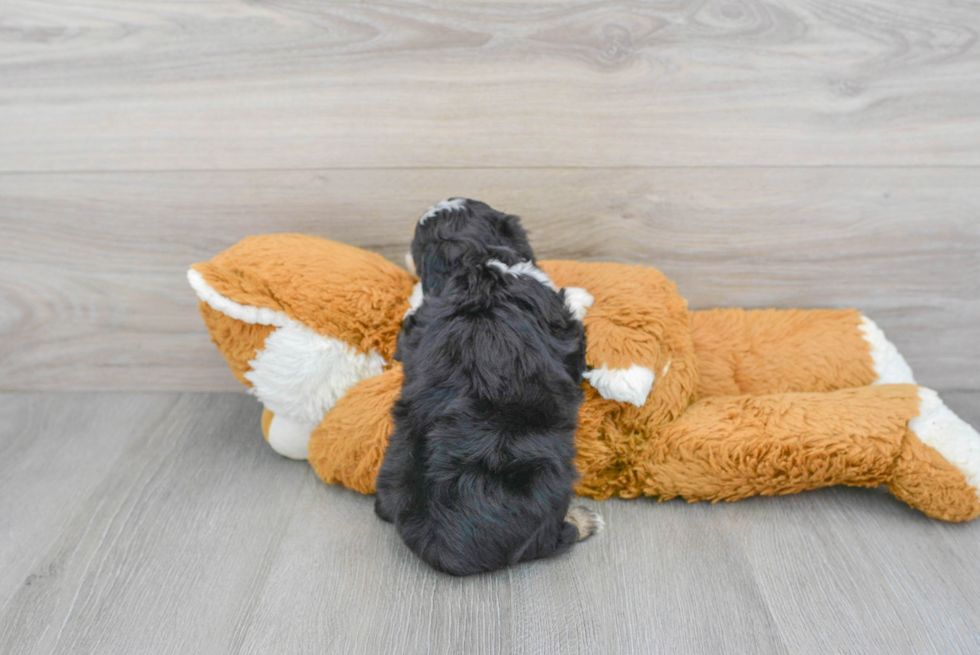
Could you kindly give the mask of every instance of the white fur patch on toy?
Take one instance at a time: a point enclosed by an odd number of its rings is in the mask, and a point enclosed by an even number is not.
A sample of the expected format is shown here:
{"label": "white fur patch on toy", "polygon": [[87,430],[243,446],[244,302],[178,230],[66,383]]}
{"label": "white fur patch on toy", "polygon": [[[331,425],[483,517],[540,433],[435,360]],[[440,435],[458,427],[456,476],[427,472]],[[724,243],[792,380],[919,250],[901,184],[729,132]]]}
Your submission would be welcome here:
{"label": "white fur patch on toy", "polygon": [[270,424],[268,434],[268,440],[271,447],[279,454],[292,459],[301,460],[309,459],[309,440],[313,429],[306,424],[297,423],[284,416],[275,414]]}
{"label": "white fur patch on toy", "polygon": [[409,308],[404,315],[403,320],[409,316],[415,313],[422,304],[424,300],[423,290],[421,282],[417,282],[413,287],[412,293],[409,298]]}
{"label": "white fur patch on toy", "polygon": [[862,315],[861,323],[858,327],[863,337],[869,344],[875,372],[879,378],[872,384],[893,384],[900,383],[915,384],[911,368],[895,346],[885,336],[882,330],[868,317]]}
{"label": "white fur patch on toy", "polygon": [[652,388],[655,378],[654,372],[645,367],[634,365],[627,369],[609,368],[604,364],[599,368],[586,371],[583,375],[598,392],[604,398],[621,402],[628,402],[639,407],[643,406]]}
{"label": "white fur patch on toy", "polygon": [[361,354],[348,344],[337,339],[323,336],[294,321],[267,335],[263,349],[249,363],[252,369],[243,376],[253,384],[252,391],[268,409],[277,415],[282,414],[295,421],[317,425],[347,390],[363,379],[383,373],[384,359],[377,353]]}
{"label": "white fur patch on toy", "polygon": [[188,273],[188,279],[200,299],[216,310],[246,323],[274,326],[278,328],[267,336],[263,347],[249,363],[251,370],[243,375],[253,385],[250,391],[275,415],[274,422],[278,421],[275,440],[271,425],[269,441],[275,449],[288,457],[305,459],[306,455],[298,456],[303,450],[295,443],[311,432],[348,389],[364,379],[382,374],[385,363],[383,357],[377,352],[362,354],[344,341],[318,334],[280,311],[243,305],[224,297],[209,285],[198,272],[192,269]]}
{"label": "white fur patch on toy", "polygon": [[980,498],[980,434],[948,408],[942,401],[936,392],[928,388],[918,387],[920,415],[908,422],[908,427],[925,444],[936,450],[951,464],[960,470]]}
{"label": "white fur patch on toy", "polygon": [[587,312],[587,309],[592,306],[594,302],[594,298],[589,292],[582,288],[578,287],[563,287],[565,303],[566,307],[570,310],[576,320],[582,322]]}

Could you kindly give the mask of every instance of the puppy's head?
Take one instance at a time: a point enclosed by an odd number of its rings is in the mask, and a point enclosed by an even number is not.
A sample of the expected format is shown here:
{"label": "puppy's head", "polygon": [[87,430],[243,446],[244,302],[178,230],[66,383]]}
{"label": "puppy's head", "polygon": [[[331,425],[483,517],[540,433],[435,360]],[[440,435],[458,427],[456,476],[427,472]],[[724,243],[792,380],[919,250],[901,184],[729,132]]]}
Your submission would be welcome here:
{"label": "puppy's head", "polygon": [[536,262],[525,231],[518,217],[500,212],[479,201],[462,198],[451,198],[441,201],[432,207],[419,219],[408,258],[410,268],[414,267],[426,295],[439,295],[446,280],[466,266],[482,264],[488,259],[495,259],[510,265],[523,261]]}

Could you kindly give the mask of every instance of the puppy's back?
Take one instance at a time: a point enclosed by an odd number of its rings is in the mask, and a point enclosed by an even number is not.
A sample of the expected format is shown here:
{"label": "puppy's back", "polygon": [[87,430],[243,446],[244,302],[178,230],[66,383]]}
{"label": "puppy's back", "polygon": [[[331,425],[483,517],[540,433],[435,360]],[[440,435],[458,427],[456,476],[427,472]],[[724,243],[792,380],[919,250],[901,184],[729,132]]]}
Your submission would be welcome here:
{"label": "puppy's back", "polygon": [[453,278],[439,297],[427,299],[414,318],[414,328],[404,332],[398,348],[405,370],[405,384],[394,414],[396,429],[378,481],[379,515],[387,508],[407,545],[435,567],[457,575],[493,569],[519,561],[561,553],[580,537],[576,527],[564,521],[575,476],[573,438],[581,395],[579,382],[584,364],[583,326],[571,317],[558,294],[529,275],[512,275],[492,266],[478,266]]}

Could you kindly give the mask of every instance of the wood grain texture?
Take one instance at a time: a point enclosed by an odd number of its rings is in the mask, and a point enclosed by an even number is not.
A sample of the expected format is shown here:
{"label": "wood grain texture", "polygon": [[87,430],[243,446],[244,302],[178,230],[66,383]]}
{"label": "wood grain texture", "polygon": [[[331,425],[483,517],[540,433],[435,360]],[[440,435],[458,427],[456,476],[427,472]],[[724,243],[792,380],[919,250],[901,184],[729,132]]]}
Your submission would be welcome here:
{"label": "wood grain texture", "polygon": [[[779,498],[760,498],[718,505],[643,500],[584,502],[604,514],[608,530],[558,559],[522,565],[490,575],[459,579],[432,572],[407,551],[390,526],[374,518],[372,498],[320,483],[305,464],[277,457],[260,438],[258,403],[240,394],[0,394],[0,519],[5,542],[0,542],[0,653],[144,652],[163,653],[311,653],[367,655],[382,653],[755,653],[976,653],[980,646],[980,560],[976,556],[980,522],[952,525],[930,520],[881,491],[838,488]],[[980,393],[947,393],[945,401],[968,421],[980,424]]]}
{"label": "wood grain texture", "polygon": [[61,573],[61,562],[42,560],[41,555],[53,546],[65,525],[76,513],[88,511],[85,503],[130,448],[138,448],[141,435],[132,428],[144,421],[154,425],[167,419],[176,399],[157,395],[135,396],[124,400],[106,395],[49,396],[24,394],[1,394],[0,399],[0,535],[0,603],[5,602],[8,591],[23,586],[45,585],[46,580]]}
{"label": "wood grain texture", "polygon": [[0,154],[0,171],[210,170],[348,167],[462,167],[784,165],[980,165],[980,6],[972,2],[924,3],[913,0],[818,0],[802,3],[785,0],[487,2],[396,1],[357,3],[299,0],[159,3],[146,0],[128,2],[5,0],[0,4]]}
{"label": "wood grain texture", "polygon": [[434,200],[455,194],[476,197],[523,216],[540,257],[631,262],[655,266],[674,279],[692,306],[859,307],[875,319],[906,356],[922,384],[940,389],[980,390],[980,189],[974,169],[699,168],[695,169],[548,170],[420,170],[0,175],[0,390],[241,390],[208,339],[184,274],[189,264],[207,259],[249,234],[299,231],[376,250],[400,265],[417,216]]}
{"label": "wood grain texture", "polygon": [[[19,474],[41,499],[65,483],[51,477],[74,463],[73,450],[92,449],[91,459],[112,455],[111,466],[101,466],[101,479],[95,486],[72,485],[71,505],[59,514],[41,511],[38,520],[62,519],[53,539],[47,529],[42,539],[23,521],[15,520],[8,533],[15,553],[31,553],[30,572],[0,593],[0,653],[156,652],[161,653],[209,653],[235,651],[242,621],[277,549],[298,490],[310,475],[307,465],[268,456],[268,447],[256,430],[260,409],[253,400],[237,395],[158,396],[155,404],[137,395],[80,395],[35,397],[19,403],[4,399],[4,419],[35,427],[26,435],[3,433],[5,439],[32,434],[42,443],[51,468],[35,478]],[[3,462],[2,476],[19,470],[26,460],[17,452]],[[101,420],[78,429],[76,414],[103,410]],[[255,485],[256,465],[263,467],[262,484]],[[70,448],[57,448],[57,441],[70,439]]]}

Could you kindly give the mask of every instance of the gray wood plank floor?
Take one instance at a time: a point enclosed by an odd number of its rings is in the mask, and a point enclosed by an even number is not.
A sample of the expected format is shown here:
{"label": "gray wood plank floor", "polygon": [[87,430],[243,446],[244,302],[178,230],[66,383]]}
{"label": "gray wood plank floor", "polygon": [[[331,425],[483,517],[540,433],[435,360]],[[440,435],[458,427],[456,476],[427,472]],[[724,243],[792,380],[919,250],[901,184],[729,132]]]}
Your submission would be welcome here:
{"label": "gray wood plank floor", "polygon": [[[793,496],[715,505],[642,500],[585,502],[603,512],[609,530],[563,557],[474,578],[456,579],[430,571],[405,549],[390,527],[373,517],[371,498],[320,483],[306,464],[275,456],[258,433],[259,405],[249,396],[235,394],[0,393],[0,652],[7,653],[527,653],[977,653],[980,647],[980,522],[953,526],[928,519],[879,491],[839,488]],[[969,421],[980,422],[980,393],[947,393],[947,403]]]}

